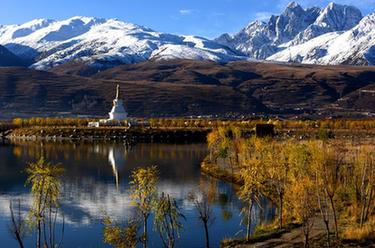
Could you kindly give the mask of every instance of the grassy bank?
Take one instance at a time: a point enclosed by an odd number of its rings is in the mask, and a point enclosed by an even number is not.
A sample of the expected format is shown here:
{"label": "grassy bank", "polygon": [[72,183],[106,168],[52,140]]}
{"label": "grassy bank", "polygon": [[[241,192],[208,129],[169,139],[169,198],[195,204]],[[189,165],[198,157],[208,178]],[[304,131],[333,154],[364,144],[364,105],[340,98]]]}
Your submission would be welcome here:
{"label": "grassy bank", "polygon": [[239,186],[243,185],[243,181],[241,178],[238,173],[236,173],[232,174],[231,172],[226,169],[224,169],[217,165],[211,162],[206,159],[206,160],[201,163],[201,172],[205,174],[214,178],[219,179],[223,181],[235,184]]}

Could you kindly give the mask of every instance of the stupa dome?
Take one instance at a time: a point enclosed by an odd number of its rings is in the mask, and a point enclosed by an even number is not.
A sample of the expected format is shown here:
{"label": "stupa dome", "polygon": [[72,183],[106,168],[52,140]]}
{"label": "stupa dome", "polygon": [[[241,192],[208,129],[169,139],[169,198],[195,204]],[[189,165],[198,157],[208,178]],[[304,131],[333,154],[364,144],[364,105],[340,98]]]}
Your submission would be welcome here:
{"label": "stupa dome", "polygon": [[123,101],[120,99],[119,98],[119,85],[117,85],[116,93],[116,97],[113,101],[113,106],[110,113],[109,114],[109,120],[121,121],[127,119],[128,117],[128,115],[124,107]]}

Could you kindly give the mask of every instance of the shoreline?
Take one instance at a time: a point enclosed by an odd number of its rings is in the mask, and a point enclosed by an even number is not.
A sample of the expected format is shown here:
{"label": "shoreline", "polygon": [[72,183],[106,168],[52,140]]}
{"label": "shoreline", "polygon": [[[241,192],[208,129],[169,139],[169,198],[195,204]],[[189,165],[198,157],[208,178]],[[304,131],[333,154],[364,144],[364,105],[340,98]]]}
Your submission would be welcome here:
{"label": "shoreline", "polygon": [[225,182],[235,184],[233,185],[239,186],[243,185],[243,181],[235,174],[231,175],[227,170],[223,169],[222,169],[217,165],[206,160],[204,160],[201,164],[201,173],[202,173],[206,175],[220,180]]}
{"label": "shoreline", "polygon": [[0,136],[6,139],[13,140],[15,139],[36,141],[40,140],[51,141],[57,140],[98,141],[124,141],[133,143],[136,142],[167,142],[165,143],[174,142],[181,143],[188,142],[206,142],[207,135],[210,131],[210,129],[175,129],[136,128],[112,127],[99,128],[83,127],[32,127],[30,128],[18,128],[5,131]]}

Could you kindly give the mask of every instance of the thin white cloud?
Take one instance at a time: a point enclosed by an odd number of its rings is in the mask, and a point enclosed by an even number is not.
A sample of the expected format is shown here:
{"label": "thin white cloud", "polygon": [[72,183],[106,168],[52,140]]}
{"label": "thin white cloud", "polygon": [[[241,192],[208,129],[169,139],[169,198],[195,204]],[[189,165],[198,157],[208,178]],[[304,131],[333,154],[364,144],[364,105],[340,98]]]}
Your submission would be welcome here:
{"label": "thin white cloud", "polygon": [[180,15],[187,16],[187,15],[191,15],[194,11],[193,9],[183,9],[179,10]]}

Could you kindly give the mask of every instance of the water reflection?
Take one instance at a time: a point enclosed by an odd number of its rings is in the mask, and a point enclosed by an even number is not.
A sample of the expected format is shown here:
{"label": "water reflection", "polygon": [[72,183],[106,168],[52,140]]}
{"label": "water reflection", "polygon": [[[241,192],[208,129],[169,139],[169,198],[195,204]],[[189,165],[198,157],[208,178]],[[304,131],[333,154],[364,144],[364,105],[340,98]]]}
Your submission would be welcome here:
{"label": "water reflection", "polygon": [[[60,198],[60,207],[65,217],[65,230],[63,247],[108,247],[103,242],[102,231],[103,227],[102,222],[104,216],[109,216],[116,222],[125,223],[136,214],[134,207],[130,204],[129,189],[129,179],[131,171],[139,166],[158,165],[160,172],[158,191],[167,194],[176,199],[187,219],[176,247],[204,247],[204,230],[199,221],[192,202],[187,199],[188,193],[201,188],[207,189],[207,193],[212,205],[215,222],[210,229],[212,235],[210,242],[216,247],[223,238],[233,236],[241,230],[239,212],[241,208],[241,204],[235,195],[235,190],[231,185],[215,180],[206,178],[200,174],[199,165],[208,152],[205,144],[190,144],[184,145],[162,144],[139,144],[130,148],[121,143],[71,143],[67,142],[55,143],[42,142],[38,143],[20,141],[18,142],[0,144],[0,233],[6,247],[15,247],[16,243],[9,234],[8,226],[10,220],[9,201],[15,201],[21,198],[21,207],[24,214],[30,208],[32,201],[32,196],[28,187],[23,187],[27,175],[23,172],[27,162],[34,161],[42,154],[54,164],[61,163],[66,170],[62,180]],[[160,247],[160,239],[157,233],[150,233],[150,247]],[[35,237],[25,238],[26,247],[34,246]],[[263,208],[263,219],[269,219],[273,211]],[[259,217],[255,216],[254,225],[259,224]],[[62,225],[62,218],[57,218],[57,223]]]}
{"label": "water reflection", "polygon": [[126,160],[128,152],[131,148],[127,146],[118,146],[120,147],[111,146],[109,150],[108,159],[109,163],[112,167],[112,169],[115,180],[117,191],[119,188],[119,174],[118,169],[122,170]]}

